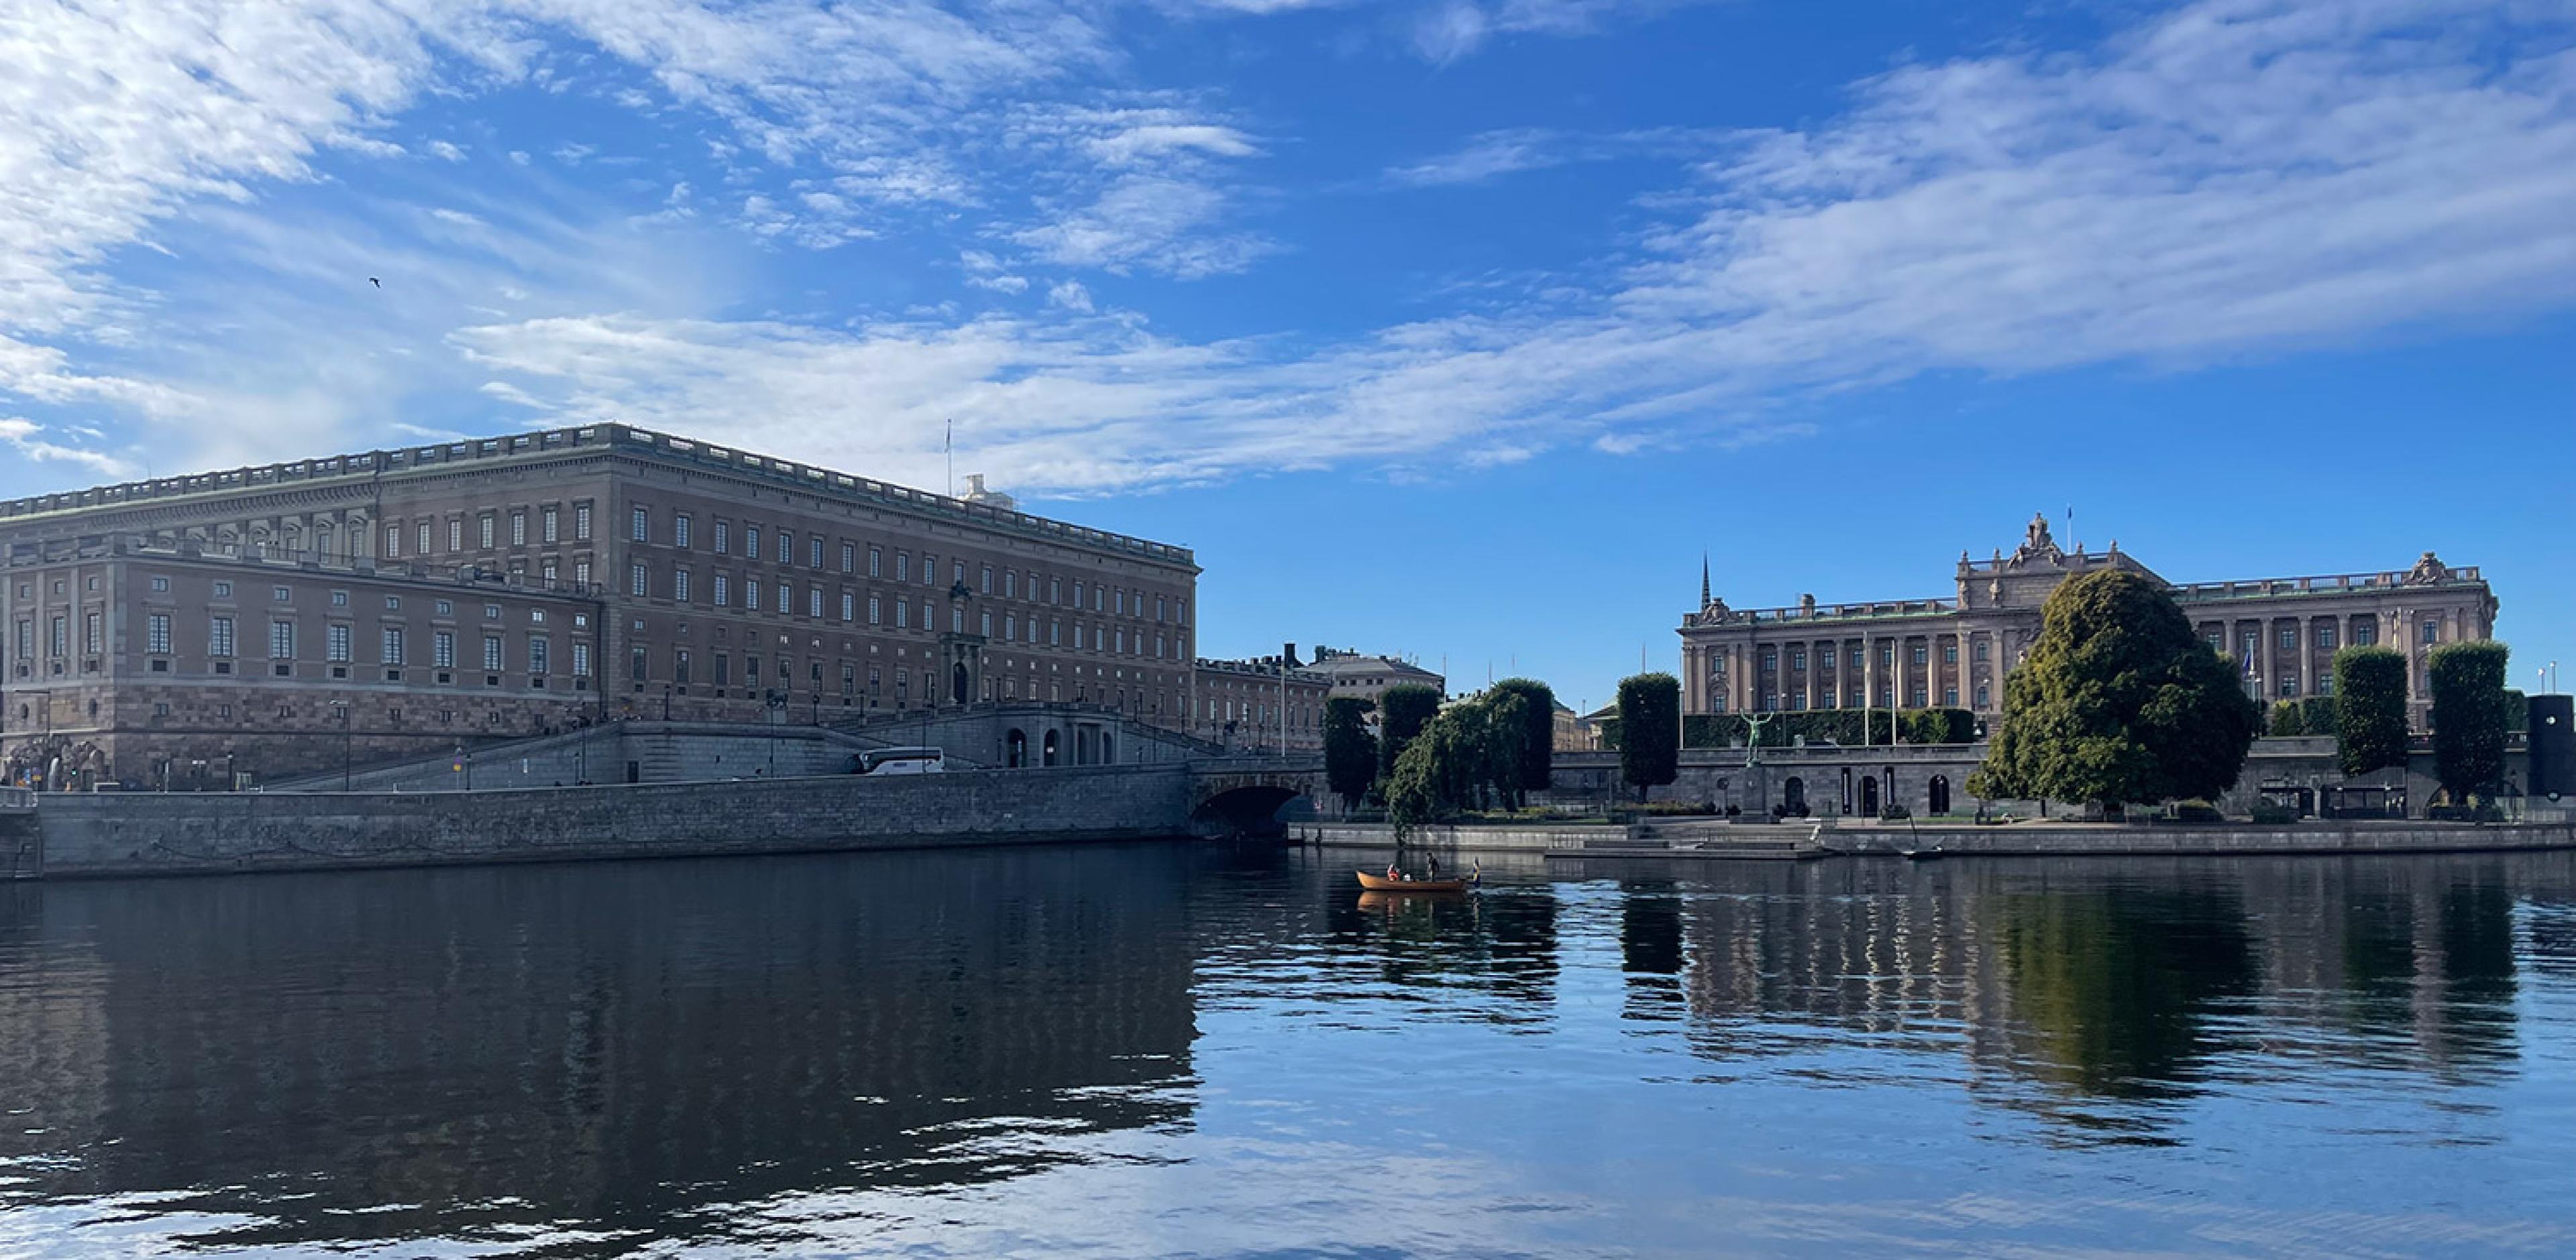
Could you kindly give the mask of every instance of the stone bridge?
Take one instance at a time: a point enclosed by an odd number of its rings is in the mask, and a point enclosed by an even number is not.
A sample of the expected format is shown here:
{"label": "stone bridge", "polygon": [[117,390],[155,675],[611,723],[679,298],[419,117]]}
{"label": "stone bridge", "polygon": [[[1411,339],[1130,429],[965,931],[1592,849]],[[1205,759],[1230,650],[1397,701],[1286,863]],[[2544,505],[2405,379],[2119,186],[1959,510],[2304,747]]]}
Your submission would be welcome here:
{"label": "stone bridge", "polygon": [[1192,765],[1189,823],[1194,832],[1235,835],[1276,836],[1284,830],[1281,811],[1302,797],[1310,807],[1323,799],[1326,787],[1321,756],[1213,759],[1196,762]]}

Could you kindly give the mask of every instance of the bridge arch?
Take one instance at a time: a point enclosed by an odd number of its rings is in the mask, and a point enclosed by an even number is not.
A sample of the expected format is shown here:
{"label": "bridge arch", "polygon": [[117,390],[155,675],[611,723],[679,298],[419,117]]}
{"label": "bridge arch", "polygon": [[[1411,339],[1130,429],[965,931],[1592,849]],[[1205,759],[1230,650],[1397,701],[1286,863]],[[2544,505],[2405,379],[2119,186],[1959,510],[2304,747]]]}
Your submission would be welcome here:
{"label": "bridge arch", "polygon": [[1273,837],[1283,834],[1287,825],[1282,815],[1295,801],[1320,797],[1320,775],[1291,770],[1213,773],[1202,777],[1196,787],[1190,823],[1196,833],[1236,836]]}

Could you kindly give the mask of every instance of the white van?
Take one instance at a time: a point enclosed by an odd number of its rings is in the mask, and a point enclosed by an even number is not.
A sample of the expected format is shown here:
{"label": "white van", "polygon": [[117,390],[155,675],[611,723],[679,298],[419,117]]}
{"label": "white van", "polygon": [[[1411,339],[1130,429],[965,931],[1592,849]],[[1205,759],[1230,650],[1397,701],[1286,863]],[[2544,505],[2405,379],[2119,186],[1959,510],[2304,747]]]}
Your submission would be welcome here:
{"label": "white van", "polygon": [[898,775],[940,773],[945,771],[943,750],[933,747],[905,747],[871,750],[860,754],[859,773],[863,775]]}

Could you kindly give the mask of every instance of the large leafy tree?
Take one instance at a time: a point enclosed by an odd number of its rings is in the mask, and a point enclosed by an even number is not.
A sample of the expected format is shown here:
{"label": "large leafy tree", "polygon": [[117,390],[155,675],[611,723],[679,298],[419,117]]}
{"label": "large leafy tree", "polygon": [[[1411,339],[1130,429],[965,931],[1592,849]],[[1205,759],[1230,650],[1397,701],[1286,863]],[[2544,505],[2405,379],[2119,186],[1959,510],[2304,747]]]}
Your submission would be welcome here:
{"label": "large leafy tree", "polygon": [[2042,631],[2024,663],[2007,678],[2004,716],[1969,790],[1987,798],[2045,798],[2099,803],[2108,811],[2129,803],[2219,795],[2235,782],[2262,722],[2262,709],[2240,690],[2233,668],[2200,639],[2169,595],[2149,578],[2114,570],[2083,575],[2062,583],[2045,604]]}
{"label": "large leafy tree", "polygon": [[1425,684],[1400,684],[1386,689],[1379,697],[1380,725],[1380,766],[1382,775],[1391,777],[1404,750],[1438,714],[1443,697],[1438,689]]}
{"label": "large leafy tree", "polygon": [[2435,649],[2428,658],[2436,778],[2456,804],[2472,793],[2491,794],[2502,778],[2509,715],[2505,681],[2510,650],[2503,643],[2491,642],[2455,643]]}
{"label": "large leafy tree", "polygon": [[2407,754],[2407,662],[2401,653],[2385,647],[2361,646],[2344,648],[2334,658],[2336,733],[2340,765],[2344,774],[2356,776],[2404,765]]}
{"label": "large leafy tree", "polygon": [[1519,731],[1514,769],[1517,788],[1511,793],[1516,804],[1525,792],[1547,790],[1551,781],[1556,699],[1547,684],[1532,679],[1516,677],[1497,682],[1490,690],[1493,695],[1517,695],[1523,703],[1517,717]]}
{"label": "large leafy tree", "polygon": [[1373,706],[1365,698],[1346,696],[1327,699],[1324,728],[1324,749],[1328,788],[1342,799],[1346,809],[1356,807],[1374,783],[1378,769],[1377,743],[1365,725],[1365,715]]}
{"label": "large leafy tree", "polygon": [[1673,783],[1677,777],[1680,737],[1679,682],[1671,673],[1652,672],[1623,679],[1617,688],[1622,780],[1638,788],[1641,801],[1650,787]]}

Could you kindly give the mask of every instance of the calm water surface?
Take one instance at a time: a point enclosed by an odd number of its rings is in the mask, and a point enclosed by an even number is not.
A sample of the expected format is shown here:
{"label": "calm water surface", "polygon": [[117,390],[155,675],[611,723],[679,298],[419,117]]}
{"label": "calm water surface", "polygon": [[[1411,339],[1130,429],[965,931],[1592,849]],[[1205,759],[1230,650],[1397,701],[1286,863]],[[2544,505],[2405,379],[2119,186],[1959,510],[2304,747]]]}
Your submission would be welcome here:
{"label": "calm water surface", "polygon": [[86,1256],[197,1252],[423,1255],[777,1254],[1345,1256],[1963,1252],[2354,1255],[2576,1253],[2576,856],[2200,861],[2017,861],[1532,869],[1471,900],[1362,902],[1348,856],[1175,845],[53,885],[0,890],[0,1254]]}

